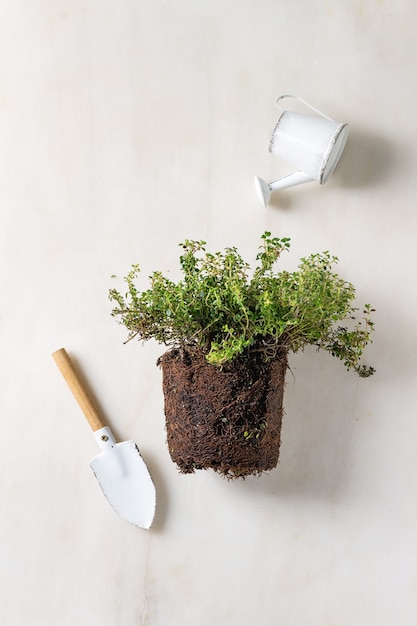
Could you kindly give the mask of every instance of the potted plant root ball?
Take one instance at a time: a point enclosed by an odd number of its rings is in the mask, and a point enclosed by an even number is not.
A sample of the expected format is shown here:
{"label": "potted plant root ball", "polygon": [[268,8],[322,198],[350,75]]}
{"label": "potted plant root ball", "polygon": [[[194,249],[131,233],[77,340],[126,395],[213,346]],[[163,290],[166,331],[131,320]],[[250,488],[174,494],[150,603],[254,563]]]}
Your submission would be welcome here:
{"label": "potted plant root ball", "polygon": [[167,439],[170,456],[183,474],[210,468],[230,478],[258,475],[277,466],[279,452],[285,378],[289,353],[298,351],[310,344],[343,361],[346,368],[363,377],[371,375],[374,369],[361,363],[362,352],[370,340],[373,327],[371,305],[365,305],[359,319],[355,319],[357,310],[354,306],[355,288],[331,270],[338,259],[328,252],[313,254],[301,260],[296,271],[276,271],[276,263],[282,253],[290,248],[289,238],[277,238],[265,231],[253,271],[234,247],[215,253],[206,252],[205,242],[185,240],[180,259],[182,278],[175,283],[158,271],[151,274],[149,288],[141,291],[137,287],[139,268],[136,264],[126,277],[127,291],[125,296],[115,289],[110,290],[110,298],[114,304],[113,313],[129,330],[128,339],[155,340],[169,347],[159,360],[162,370]]}

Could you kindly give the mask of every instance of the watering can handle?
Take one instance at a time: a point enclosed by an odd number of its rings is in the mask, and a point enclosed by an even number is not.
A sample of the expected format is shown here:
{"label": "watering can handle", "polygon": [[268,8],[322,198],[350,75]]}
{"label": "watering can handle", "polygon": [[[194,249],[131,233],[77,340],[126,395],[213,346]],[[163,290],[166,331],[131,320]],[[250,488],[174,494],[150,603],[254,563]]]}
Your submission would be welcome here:
{"label": "watering can handle", "polygon": [[278,104],[279,101],[285,98],[292,98],[296,99],[312,110],[330,121],[334,121],[333,119],[316,108],[310,104],[302,98],[298,96],[289,94],[284,94],[277,98],[276,102],[276,106],[282,110],[284,110]]}

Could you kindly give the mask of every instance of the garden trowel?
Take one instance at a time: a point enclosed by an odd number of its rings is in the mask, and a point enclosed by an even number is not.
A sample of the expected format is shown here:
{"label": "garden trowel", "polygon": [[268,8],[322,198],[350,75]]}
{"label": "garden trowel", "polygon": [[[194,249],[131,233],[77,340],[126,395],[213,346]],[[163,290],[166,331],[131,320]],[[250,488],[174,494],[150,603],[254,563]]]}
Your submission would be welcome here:
{"label": "garden trowel", "polygon": [[63,348],[51,354],[84,414],[93,431],[96,440],[102,452],[90,461],[90,465],[107,500],[118,515],[130,523],[145,529],[149,529],[154,518],[156,503],[155,488],[149,472],[136,444],[132,441],[117,443],[109,427],[104,426],[96,408],[75,369],[66,351]]}

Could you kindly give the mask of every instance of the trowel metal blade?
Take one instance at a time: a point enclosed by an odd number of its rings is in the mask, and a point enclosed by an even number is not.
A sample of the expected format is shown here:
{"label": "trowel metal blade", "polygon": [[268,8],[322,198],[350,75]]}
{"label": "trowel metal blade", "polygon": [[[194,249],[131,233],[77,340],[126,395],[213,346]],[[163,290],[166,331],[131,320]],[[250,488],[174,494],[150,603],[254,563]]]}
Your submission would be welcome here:
{"label": "trowel metal blade", "polygon": [[104,450],[90,461],[90,465],[107,500],[117,514],[130,523],[141,528],[149,529],[154,519],[156,504],[156,496],[155,487],[146,465],[136,444],[132,441],[127,441],[119,443],[115,443],[109,428],[105,428],[93,434],[100,435],[100,440],[107,436],[103,431],[111,434],[107,445],[100,444]]}

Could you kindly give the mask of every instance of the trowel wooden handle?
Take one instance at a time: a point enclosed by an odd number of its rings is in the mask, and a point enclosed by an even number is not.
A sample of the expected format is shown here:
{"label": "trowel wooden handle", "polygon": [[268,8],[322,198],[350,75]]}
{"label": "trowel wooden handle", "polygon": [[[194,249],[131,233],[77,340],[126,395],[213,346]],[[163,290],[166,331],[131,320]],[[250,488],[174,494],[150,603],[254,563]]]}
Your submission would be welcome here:
{"label": "trowel wooden handle", "polygon": [[64,348],[63,348],[51,354],[79,405],[93,431],[99,430],[104,427],[100,417],[96,408],[77,372],[69,356]]}

